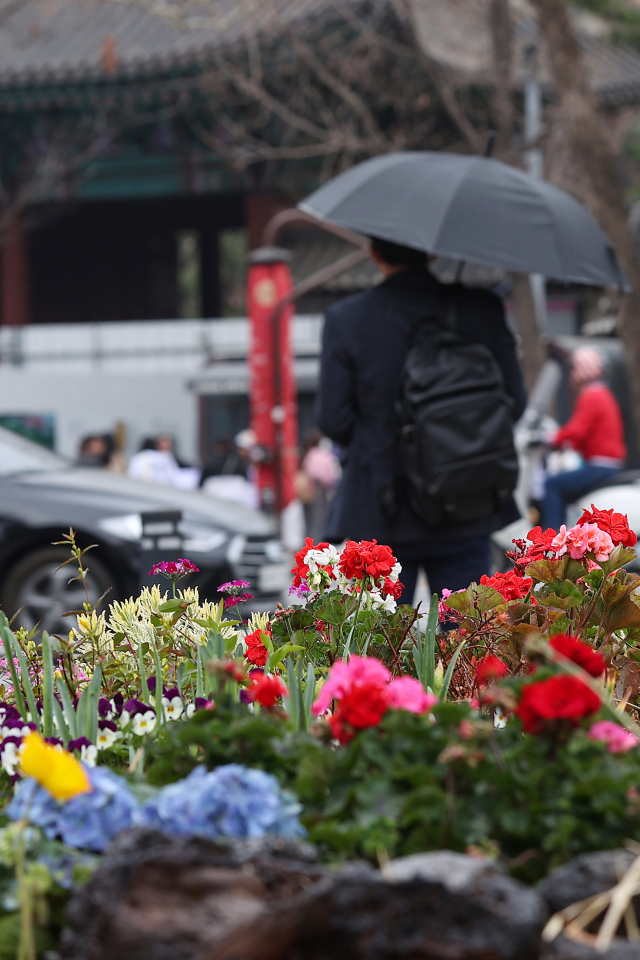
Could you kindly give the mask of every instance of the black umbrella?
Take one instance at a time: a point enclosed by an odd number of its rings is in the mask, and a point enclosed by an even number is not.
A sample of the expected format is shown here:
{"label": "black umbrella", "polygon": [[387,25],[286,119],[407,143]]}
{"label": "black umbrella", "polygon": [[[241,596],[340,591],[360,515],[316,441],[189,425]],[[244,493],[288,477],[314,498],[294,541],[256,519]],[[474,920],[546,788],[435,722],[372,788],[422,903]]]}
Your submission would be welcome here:
{"label": "black umbrella", "polygon": [[368,236],[374,236],[437,255],[522,273],[538,273],[561,281],[603,286],[628,287],[612,246],[586,209],[567,193],[516,168],[491,158],[431,152],[405,152],[385,154],[354,166],[311,194],[299,207],[320,220],[326,220]]}

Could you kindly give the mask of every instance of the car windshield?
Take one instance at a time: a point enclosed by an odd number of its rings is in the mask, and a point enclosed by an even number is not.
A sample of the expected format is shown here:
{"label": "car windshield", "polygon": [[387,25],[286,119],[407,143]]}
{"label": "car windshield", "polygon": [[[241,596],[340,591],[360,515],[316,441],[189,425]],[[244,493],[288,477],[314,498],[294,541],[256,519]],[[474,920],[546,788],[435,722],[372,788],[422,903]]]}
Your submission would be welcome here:
{"label": "car windshield", "polygon": [[3,428],[0,428],[0,477],[25,472],[40,472],[59,469],[67,465],[65,460],[42,446],[25,439]]}

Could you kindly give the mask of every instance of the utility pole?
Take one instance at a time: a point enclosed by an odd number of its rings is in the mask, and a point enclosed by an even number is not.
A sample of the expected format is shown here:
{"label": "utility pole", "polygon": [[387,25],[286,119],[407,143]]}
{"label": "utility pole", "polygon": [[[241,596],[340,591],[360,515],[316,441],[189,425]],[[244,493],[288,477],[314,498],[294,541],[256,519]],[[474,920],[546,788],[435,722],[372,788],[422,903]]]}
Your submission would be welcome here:
{"label": "utility pole", "polygon": [[[525,143],[527,147],[525,154],[526,171],[536,178],[543,179],[543,154],[539,144],[542,131],[542,95],[538,65],[538,47],[531,43],[525,50],[526,77],[524,90],[525,122]],[[548,323],[546,297],[546,284],[544,276],[539,274],[530,274],[530,283],[538,327],[541,334],[548,332]]]}

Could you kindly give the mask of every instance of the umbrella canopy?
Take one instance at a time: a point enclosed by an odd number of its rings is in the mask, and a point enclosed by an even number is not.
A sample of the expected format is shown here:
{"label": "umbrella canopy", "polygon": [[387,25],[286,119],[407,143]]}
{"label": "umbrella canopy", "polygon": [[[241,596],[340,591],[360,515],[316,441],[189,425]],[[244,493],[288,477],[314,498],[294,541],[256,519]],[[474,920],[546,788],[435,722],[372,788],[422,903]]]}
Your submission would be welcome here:
{"label": "umbrella canopy", "polygon": [[403,152],[383,155],[360,163],[323,186],[298,205],[300,209],[322,221],[328,221],[358,232],[442,256],[522,273],[538,273],[562,281],[601,286],[628,287],[611,245],[587,210],[563,190],[492,158],[432,152]]}

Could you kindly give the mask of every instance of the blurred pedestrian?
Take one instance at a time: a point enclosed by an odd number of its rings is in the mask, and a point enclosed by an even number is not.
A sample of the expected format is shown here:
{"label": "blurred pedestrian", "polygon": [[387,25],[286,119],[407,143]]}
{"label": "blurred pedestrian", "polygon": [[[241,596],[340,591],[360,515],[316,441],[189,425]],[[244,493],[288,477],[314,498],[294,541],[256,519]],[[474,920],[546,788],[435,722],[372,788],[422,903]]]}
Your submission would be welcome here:
{"label": "blurred pedestrian", "polygon": [[88,467],[97,467],[102,468],[107,466],[110,452],[106,439],[103,435],[91,435],[83,438],[80,445],[79,454],[77,461],[77,466]]}
{"label": "blurred pedestrian", "polygon": [[305,535],[317,541],[321,540],[330,501],[340,480],[341,470],[338,458],[333,451],[331,441],[316,429],[311,429],[304,437],[300,469],[296,475],[296,493],[304,508]]}
{"label": "blurred pedestrian", "polygon": [[[236,435],[233,449],[226,444],[218,446],[217,459],[207,465],[202,486],[203,491],[209,495],[254,509],[258,509],[260,505],[260,497],[255,463],[261,459],[262,451],[258,444],[254,431],[246,429]],[[219,469],[220,472],[212,473],[212,469]]]}
{"label": "blurred pedestrian", "polygon": [[[427,254],[383,240],[372,239],[371,254],[385,280],[370,290],[337,302],[327,311],[324,327],[317,414],[318,428],[347,451],[341,483],[329,509],[324,538],[333,541],[375,539],[390,545],[403,567],[401,579],[406,586],[401,601],[412,602],[419,567],[425,570],[433,592],[461,589],[490,571],[490,534],[519,516],[512,497],[496,498],[486,514],[470,520],[461,520],[449,515],[439,526],[426,521],[414,508],[407,475],[398,471],[398,448],[401,437],[396,408],[407,354],[424,327],[442,337],[442,330],[451,332],[451,342],[483,345],[488,363],[502,380],[501,392],[511,398],[513,422],[521,416],[527,401],[513,337],[506,324],[502,301],[491,292],[439,283],[429,271]],[[465,475],[471,487],[478,474],[471,462]],[[474,508],[472,490],[466,497]]]}
{"label": "blurred pedestrian", "polygon": [[201,486],[209,477],[226,476],[241,476],[247,478],[248,465],[241,457],[231,437],[224,436],[215,441],[212,455],[207,461],[203,469],[201,477]]}
{"label": "blurred pedestrian", "polygon": [[596,349],[586,346],[577,349],[573,354],[570,378],[570,384],[577,397],[573,414],[567,423],[557,431],[551,439],[551,445],[557,449],[569,448],[581,455],[583,463],[576,469],[548,476],[545,483],[542,516],[543,527],[557,529],[566,521],[566,507],[600,482],[613,476],[623,468],[627,455],[625,442],[623,418],[616,398],[602,379],[603,373],[602,357]]}
{"label": "blurred pedestrian", "polygon": [[173,439],[164,434],[159,437],[147,437],[142,441],[140,451],[131,458],[127,471],[128,475],[134,479],[185,489],[194,489],[199,485],[200,471],[192,467],[181,467],[173,450]]}

